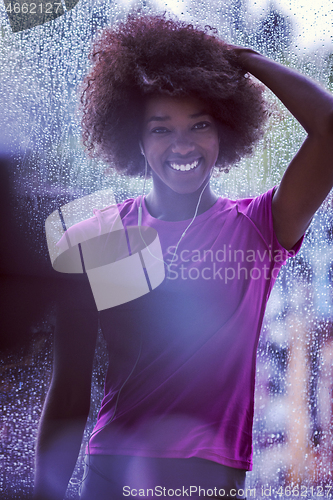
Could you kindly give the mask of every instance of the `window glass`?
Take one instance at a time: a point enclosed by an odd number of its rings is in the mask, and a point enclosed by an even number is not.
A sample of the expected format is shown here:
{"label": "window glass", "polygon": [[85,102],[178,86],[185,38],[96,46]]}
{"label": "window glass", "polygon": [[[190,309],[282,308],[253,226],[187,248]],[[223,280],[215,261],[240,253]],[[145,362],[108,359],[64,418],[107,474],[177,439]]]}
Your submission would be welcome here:
{"label": "window glass", "polygon": [[[45,220],[52,212],[75,199],[110,187],[117,202],[142,193],[143,179],[127,179],[110,172],[102,161],[88,159],[81,144],[77,90],[87,70],[90,44],[99,29],[123,17],[140,2],[127,1],[109,2],[89,0],[27,3],[4,0],[0,10],[1,21],[0,42],[0,129],[1,220],[2,234],[0,255],[2,356],[0,366],[2,382],[1,395],[3,410],[0,416],[1,460],[6,473],[0,478],[0,489],[10,498],[27,498],[32,491],[34,450],[38,421],[51,376],[53,332],[54,328],[53,281],[45,235]],[[332,287],[333,223],[332,198],[330,194],[309,225],[301,251],[281,271],[270,298],[258,349],[254,427],[254,470],[248,474],[248,498],[320,497],[332,495],[333,385],[333,291]],[[331,0],[311,1],[221,0],[142,1],[143,9],[151,12],[168,10],[187,21],[216,27],[221,37],[234,44],[250,46],[274,59],[313,77],[331,90],[333,82],[332,19],[333,14]],[[277,101],[268,90],[267,97],[275,103],[266,134],[253,156],[240,162],[239,167],[212,180],[216,193],[233,198],[254,196],[277,184],[291,159],[306,137],[303,129]],[[85,434],[86,442],[97,416],[107,361],[101,335],[97,347],[93,380],[91,412]],[[75,498],[82,473],[84,444],[66,497]]]}

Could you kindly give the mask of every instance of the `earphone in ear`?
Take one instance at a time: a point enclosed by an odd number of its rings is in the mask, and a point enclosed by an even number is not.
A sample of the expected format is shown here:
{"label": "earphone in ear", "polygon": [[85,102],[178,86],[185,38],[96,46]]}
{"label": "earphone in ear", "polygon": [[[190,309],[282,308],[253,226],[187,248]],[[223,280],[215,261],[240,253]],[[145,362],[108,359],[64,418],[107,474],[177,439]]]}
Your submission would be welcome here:
{"label": "earphone in ear", "polygon": [[145,156],[145,154],[143,148],[142,142],[141,141],[139,142],[140,150],[142,155]]}

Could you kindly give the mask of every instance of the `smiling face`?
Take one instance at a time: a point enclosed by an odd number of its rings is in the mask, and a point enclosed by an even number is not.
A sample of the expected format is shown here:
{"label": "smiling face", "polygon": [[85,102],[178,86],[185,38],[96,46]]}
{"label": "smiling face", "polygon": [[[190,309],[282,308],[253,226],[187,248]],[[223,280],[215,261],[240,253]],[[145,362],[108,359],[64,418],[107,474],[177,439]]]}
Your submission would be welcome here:
{"label": "smiling face", "polygon": [[216,122],[203,102],[194,98],[174,98],[166,96],[156,96],[148,99],[145,110],[142,139],[143,149],[149,164],[153,172],[153,180],[161,185],[160,181],[178,194],[188,194],[197,191],[208,179],[211,170],[215,165],[219,151],[219,140]]}

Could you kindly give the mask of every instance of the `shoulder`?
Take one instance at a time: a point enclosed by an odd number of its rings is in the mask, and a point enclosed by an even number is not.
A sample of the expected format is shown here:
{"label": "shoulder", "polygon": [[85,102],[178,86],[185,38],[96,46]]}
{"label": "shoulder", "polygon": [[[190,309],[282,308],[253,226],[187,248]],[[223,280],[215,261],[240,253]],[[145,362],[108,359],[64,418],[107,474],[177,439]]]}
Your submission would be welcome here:
{"label": "shoulder", "polygon": [[76,223],[64,230],[62,236],[56,244],[59,254],[67,251],[70,247],[74,247],[81,243],[114,231],[124,229],[123,220],[126,218],[132,218],[137,217],[137,200],[132,198],[124,201],[124,202],[107,206],[101,209],[93,209],[93,216],[89,218]]}
{"label": "shoulder", "polygon": [[270,190],[257,196],[232,200],[227,200],[226,206],[230,211],[230,216],[233,214],[232,220],[241,223],[241,230],[243,237],[250,238],[255,234],[268,245],[276,247],[277,243],[274,232],[272,213],[272,196],[273,198],[275,188],[271,188]]}
{"label": "shoulder", "polygon": [[99,224],[100,228],[107,232],[111,230],[122,229],[123,227],[123,222],[127,220],[131,221],[132,219],[136,221],[137,219],[137,213],[139,201],[139,198],[130,198],[120,203],[111,205],[104,208],[100,210],[94,210],[94,215],[97,220]]}
{"label": "shoulder", "polygon": [[263,217],[270,218],[272,210],[272,200],[276,188],[274,187],[267,191],[257,196],[242,198],[233,199],[225,198],[223,199],[223,203],[220,204],[219,209],[220,212],[228,211],[230,212],[235,211],[235,213],[241,214],[252,220],[257,219]]}
{"label": "shoulder", "polygon": [[64,273],[83,273],[83,268],[81,260],[81,246],[87,242],[115,231],[124,229],[123,220],[127,225],[136,224],[137,218],[137,200],[132,198],[120,203],[110,205],[100,209],[92,209],[93,216],[80,221],[81,214],[75,205],[71,214],[66,208],[66,217],[63,217],[65,223],[61,223],[59,216],[55,212],[46,220],[46,234],[49,253],[52,265],[55,270]]}
{"label": "shoulder", "polygon": [[237,200],[237,210],[250,221],[250,223],[254,225],[257,231],[269,246],[274,249],[281,251],[285,258],[294,256],[299,250],[302,243],[302,238],[289,252],[279,243],[274,226],[272,206],[272,201],[277,188],[275,185],[274,187],[256,197]]}
{"label": "shoulder", "polygon": [[249,217],[253,217],[257,215],[265,216],[265,214],[269,216],[272,211],[272,201],[276,187],[273,187],[267,191],[257,196],[247,198],[239,199],[234,202],[237,205],[238,211]]}

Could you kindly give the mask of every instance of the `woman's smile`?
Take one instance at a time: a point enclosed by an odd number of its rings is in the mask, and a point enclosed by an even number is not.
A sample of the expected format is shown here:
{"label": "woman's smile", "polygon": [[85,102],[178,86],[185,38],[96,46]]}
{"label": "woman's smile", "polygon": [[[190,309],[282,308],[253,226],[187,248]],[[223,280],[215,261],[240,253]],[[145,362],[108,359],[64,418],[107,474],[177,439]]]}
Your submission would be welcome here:
{"label": "woman's smile", "polygon": [[198,159],[196,160],[195,160],[191,163],[181,164],[174,162],[169,162],[169,166],[170,165],[172,169],[179,171],[187,171],[194,170],[198,165],[200,160]]}

